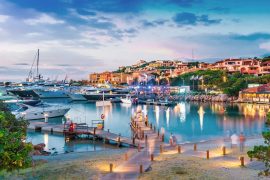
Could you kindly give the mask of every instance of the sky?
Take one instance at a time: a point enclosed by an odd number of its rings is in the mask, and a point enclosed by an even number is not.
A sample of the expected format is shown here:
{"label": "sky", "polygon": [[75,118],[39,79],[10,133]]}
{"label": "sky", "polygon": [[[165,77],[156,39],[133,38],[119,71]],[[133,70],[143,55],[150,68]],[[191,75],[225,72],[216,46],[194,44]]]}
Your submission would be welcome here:
{"label": "sky", "polygon": [[133,64],[142,59],[150,61],[158,59],[187,60],[210,62],[224,58],[253,57],[261,57],[270,54],[270,15],[269,10],[270,0],[228,0],[224,1],[218,0],[45,0],[0,0],[0,80],[23,80],[27,77],[36,53],[40,48],[40,71],[45,78],[61,80],[67,75],[69,79],[87,79],[89,73],[115,70],[120,66]]}

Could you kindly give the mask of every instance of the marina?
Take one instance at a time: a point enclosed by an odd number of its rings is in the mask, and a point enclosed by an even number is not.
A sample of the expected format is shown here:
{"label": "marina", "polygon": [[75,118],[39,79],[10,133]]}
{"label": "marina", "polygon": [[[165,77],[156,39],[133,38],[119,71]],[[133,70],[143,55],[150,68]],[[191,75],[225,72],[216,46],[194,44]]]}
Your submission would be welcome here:
{"label": "marina", "polygon": [[[129,138],[129,142],[132,142],[132,131],[130,127],[130,117],[137,109],[141,109],[148,118],[149,122],[158,130],[164,129],[165,133],[165,140],[168,141],[170,133],[173,133],[177,138],[179,143],[204,141],[219,138],[226,137],[233,133],[239,133],[243,131],[247,136],[252,136],[260,134],[265,129],[264,120],[266,113],[269,109],[268,105],[258,104],[235,104],[213,103],[180,102],[176,106],[170,107],[150,105],[136,105],[117,103],[110,106],[105,106],[104,110],[105,114],[104,127],[104,132],[111,131],[109,132],[115,133],[115,139],[120,133],[122,138],[123,137]],[[90,128],[92,125],[92,120],[94,119],[98,120],[103,111],[103,107],[96,107],[95,103],[83,102],[74,102],[66,101],[63,99],[58,99],[57,104],[68,105],[70,109],[66,116],[69,119],[78,124],[87,124]],[[45,132],[31,132],[31,140],[51,132],[51,128],[53,128],[52,138],[56,134],[62,135],[62,140],[66,139],[63,134],[63,126],[66,119],[65,117],[60,118],[49,118],[47,125],[44,120],[46,119],[31,121],[29,125],[39,123],[44,124],[48,127],[43,129]],[[44,143],[44,139],[39,139],[40,143]],[[47,143],[49,149],[54,147]],[[52,102],[51,100],[47,100],[48,102]],[[253,121],[254,117],[257,121]],[[32,125],[31,129],[35,129]],[[93,130],[90,131],[93,135]],[[81,146],[87,146],[85,145],[81,144]]]}

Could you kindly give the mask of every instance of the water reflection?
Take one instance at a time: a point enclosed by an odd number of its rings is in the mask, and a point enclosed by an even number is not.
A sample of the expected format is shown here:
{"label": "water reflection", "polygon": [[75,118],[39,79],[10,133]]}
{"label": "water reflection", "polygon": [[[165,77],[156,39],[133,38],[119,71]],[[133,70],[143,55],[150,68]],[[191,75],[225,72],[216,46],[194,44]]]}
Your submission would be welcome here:
{"label": "water reflection", "polygon": [[170,119],[170,108],[169,106],[166,110],[166,117],[167,127],[169,127]]}
{"label": "water reflection", "polygon": [[205,113],[203,109],[203,105],[202,107],[201,105],[198,111],[200,123],[201,132],[203,129],[203,123],[204,113]]}
{"label": "water reflection", "polygon": [[44,136],[44,137],[45,150],[48,150],[48,146],[49,148],[48,144],[49,138],[47,133],[45,133]]}
{"label": "water reflection", "polygon": [[156,125],[159,126],[159,119],[160,107],[159,106],[155,106],[155,113],[156,121]]}
{"label": "water reflection", "polygon": [[[188,103],[180,102],[177,106],[169,108],[157,106],[143,105],[133,106],[127,106],[123,104],[114,104],[110,107],[106,107],[104,111],[106,116],[105,121],[105,129],[110,129],[111,132],[120,133],[124,136],[130,137],[131,133],[129,124],[131,115],[137,109],[141,109],[148,117],[149,121],[159,129],[163,127],[167,134],[174,133],[180,142],[189,141],[195,141],[227,136],[228,134],[235,133],[239,133],[242,131],[247,135],[260,134],[265,128],[264,123],[266,114],[269,109],[269,105],[236,104],[212,103]],[[71,110],[67,113],[73,121],[78,122],[83,121],[90,126],[92,125],[92,120],[96,119],[100,119],[100,115],[102,112],[102,108],[97,108],[94,103],[78,103],[76,104],[71,104]],[[49,147],[51,142],[51,135],[48,138]],[[62,117],[59,121],[55,121],[55,123],[62,123]],[[48,122],[53,122],[50,118]],[[33,134],[32,139],[36,138]],[[42,137],[43,140],[46,137]]]}

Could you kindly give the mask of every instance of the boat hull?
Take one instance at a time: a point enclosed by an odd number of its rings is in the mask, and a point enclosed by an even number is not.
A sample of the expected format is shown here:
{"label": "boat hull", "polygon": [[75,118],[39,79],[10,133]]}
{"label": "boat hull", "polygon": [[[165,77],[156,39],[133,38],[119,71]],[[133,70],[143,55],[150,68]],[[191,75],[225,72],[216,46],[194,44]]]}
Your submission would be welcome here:
{"label": "boat hull", "polygon": [[52,110],[47,110],[46,112],[46,108],[44,111],[39,111],[35,112],[31,111],[32,112],[27,111],[23,113],[21,113],[15,116],[19,119],[20,118],[22,118],[26,120],[30,120],[45,119],[45,113],[48,118],[61,117],[62,117],[71,109],[69,108],[62,108],[64,109]]}
{"label": "boat hull", "polygon": [[62,91],[36,91],[35,89],[35,92],[39,97],[43,99],[50,98],[69,98],[69,96],[66,92]]}
{"label": "boat hull", "polygon": [[35,97],[35,98],[40,97],[36,94],[38,93],[36,93],[32,90],[9,90],[8,93],[11,93],[15,95],[23,98],[27,98],[32,97],[30,98]]}
{"label": "boat hull", "polygon": [[70,93],[69,96],[73,101],[86,101],[87,99],[81,94],[74,93]]}
{"label": "boat hull", "polygon": [[[89,101],[99,101],[103,100],[103,95],[101,94],[85,94],[87,95],[82,95]],[[125,97],[127,95],[121,94],[105,94],[104,97],[105,100],[109,100],[111,98],[121,97]]]}

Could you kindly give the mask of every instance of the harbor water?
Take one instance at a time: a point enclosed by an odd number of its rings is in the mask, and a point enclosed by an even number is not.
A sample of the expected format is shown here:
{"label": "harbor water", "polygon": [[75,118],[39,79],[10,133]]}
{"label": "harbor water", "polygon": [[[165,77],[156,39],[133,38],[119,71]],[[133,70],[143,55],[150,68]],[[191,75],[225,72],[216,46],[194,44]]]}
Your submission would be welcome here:
{"label": "harbor water", "polygon": [[[269,105],[257,104],[236,104],[214,103],[183,102],[179,102],[176,106],[168,107],[149,105],[131,105],[118,103],[107,106],[104,108],[105,120],[105,130],[110,129],[110,131],[119,134],[122,136],[131,137],[131,133],[129,124],[131,116],[137,109],[142,109],[143,113],[148,115],[149,122],[159,129],[163,128],[165,131],[165,139],[168,140],[171,132],[177,137],[178,143],[195,142],[227,137],[234,133],[240,134],[242,132],[247,136],[259,135],[265,128],[265,118],[269,108]],[[35,144],[40,143],[46,143],[46,151],[55,148],[57,152],[84,151],[101,150],[112,147],[106,146],[101,143],[95,142],[88,140],[65,143],[63,135],[46,133],[34,132],[28,131],[28,140]],[[82,102],[70,102],[69,99],[61,99],[56,101],[49,100],[49,103],[64,104],[69,105],[71,109],[66,116],[74,122],[81,123],[86,123],[90,126],[92,126],[92,120],[100,120],[100,116],[103,112],[103,107],[96,107],[96,103]],[[49,123],[54,123],[58,124],[63,123],[65,117],[49,119]]]}

